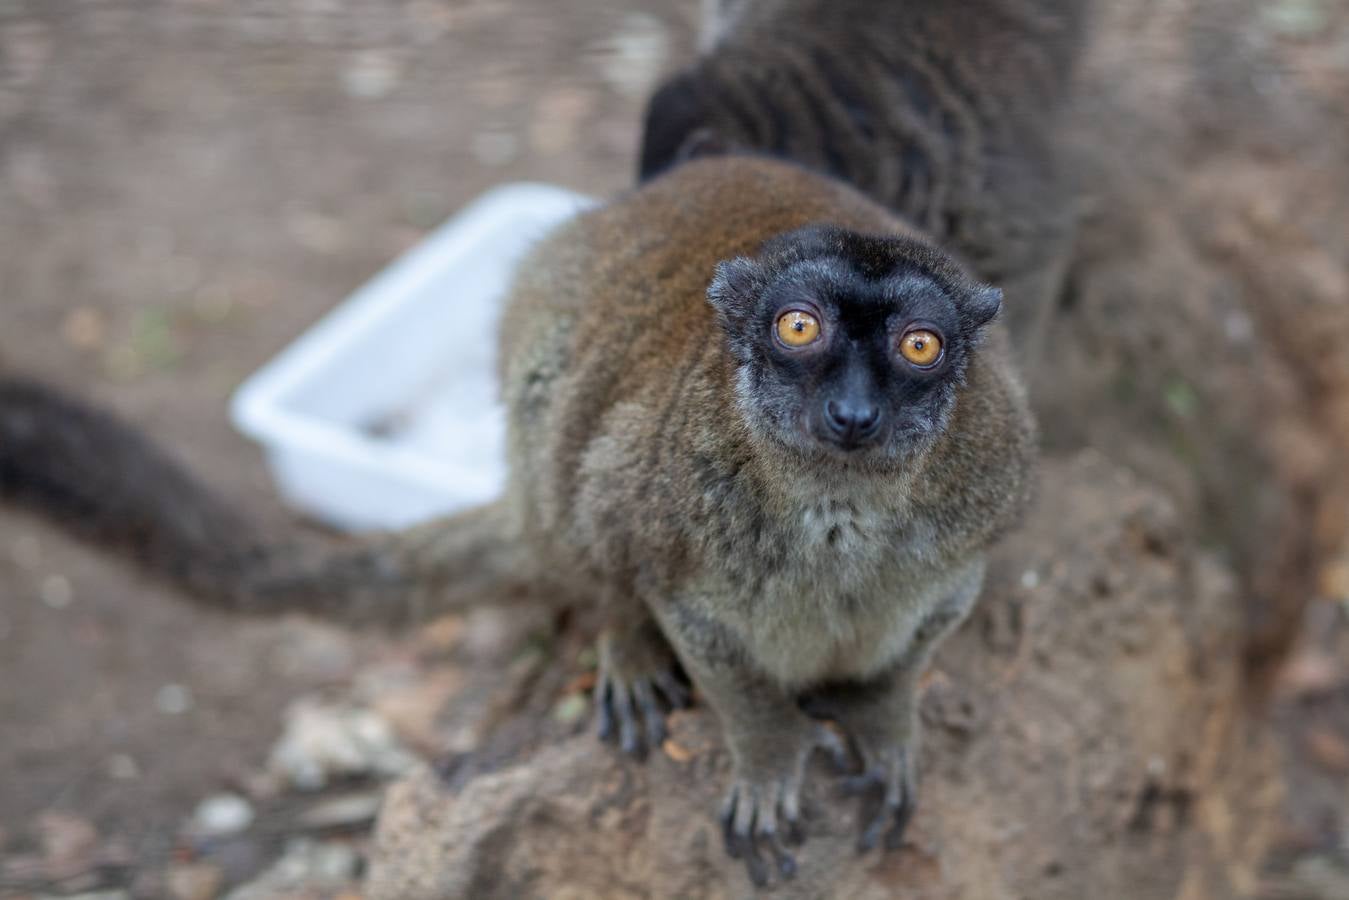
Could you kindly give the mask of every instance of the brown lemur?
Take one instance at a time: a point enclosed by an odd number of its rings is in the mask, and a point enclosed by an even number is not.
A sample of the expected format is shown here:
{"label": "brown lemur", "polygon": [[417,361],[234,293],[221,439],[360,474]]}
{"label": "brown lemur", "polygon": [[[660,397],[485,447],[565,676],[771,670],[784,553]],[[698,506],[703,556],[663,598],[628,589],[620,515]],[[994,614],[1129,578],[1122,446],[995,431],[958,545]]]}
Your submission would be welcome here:
{"label": "brown lemur", "polygon": [[503,498],[488,506],[332,553],[270,542],[130,427],[31,382],[0,377],[0,491],[103,543],[115,543],[201,601],[249,612],[305,611],[357,623],[411,621],[516,588],[543,586],[561,602],[593,601],[605,611],[599,709],[630,750],[663,739],[662,703],[684,701],[675,659],[719,716],[734,761],[724,814],[731,852],[744,855],[756,882],[767,879],[766,853],[785,875],[796,866],[778,836],[799,826],[801,784],[807,756],[830,733],[802,709],[831,717],[855,744],[882,805],[863,829],[861,846],[897,841],[915,801],[918,730],[914,686],[936,644],[966,616],[980,589],[986,548],[1025,503],[1035,453],[1032,424],[999,320],[1000,291],[977,282],[917,231],[849,187],[787,163],[732,157],[694,161],[563,227],[524,260],[503,316],[500,372],[509,415],[510,478]]}

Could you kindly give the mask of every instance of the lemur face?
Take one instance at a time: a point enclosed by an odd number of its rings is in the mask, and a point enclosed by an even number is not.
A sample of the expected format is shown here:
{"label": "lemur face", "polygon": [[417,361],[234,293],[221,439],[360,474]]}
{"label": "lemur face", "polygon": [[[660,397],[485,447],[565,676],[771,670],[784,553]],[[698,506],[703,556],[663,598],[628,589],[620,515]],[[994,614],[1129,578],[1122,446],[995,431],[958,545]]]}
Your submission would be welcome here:
{"label": "lemur face", "polygon": [[756,258],[740,258],[721,264],[709,292],[737,366],[736,388],[739,405],[756,436],[811,454],[877,461],[900,461],[930,446],[947,424],[981,329],[1000,308],[1001,292],[970,281],[948,257],[931,247],[908,238],[867,236],[828,226],[812,226],[771,240]]}

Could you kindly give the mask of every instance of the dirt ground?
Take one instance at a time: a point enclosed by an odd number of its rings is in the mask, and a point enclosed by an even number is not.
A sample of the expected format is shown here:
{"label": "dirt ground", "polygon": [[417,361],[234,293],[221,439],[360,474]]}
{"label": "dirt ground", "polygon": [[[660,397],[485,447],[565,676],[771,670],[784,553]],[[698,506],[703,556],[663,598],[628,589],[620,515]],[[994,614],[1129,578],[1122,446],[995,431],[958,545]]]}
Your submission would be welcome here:
{"label": "dirt ground", "polygon": [[[225,404],[238,383],[353,288],[475,195],[500,182],[537,178],[605,196],[631,182],[642,100],[659,74],[690,55],[698,4],[692,0],[596,0],[562,5],[546,0],[107,0],[0,0],[0,359],[113,406],[259,516],[282,517],[260,453],[229,426]],[[166,864],[191,860],[182,834],[202,798],[228,791],[253,798],[263,817],[250,838],[212,856],[226,883],[246,882],[282,850],[287,798],[257,780],[294,698],[341,694],[370,671],[396,671],[426,646],[407,639],[360,636],[301,621],[241,622],[199,612],[25,516],[0,508],[0,892],[119,888],[139,895],[210,896],[160,879]],[[1271,866],[1270,899],[1349,896],[1346,776],[1349,772],[1349,676],[1344,608],[1326,601],[1313,607],[1301,649],[1280,681],[1278,710],[1291,784],[1285,837]],[[1349,71],[1348,39],[1312,59],[1328,71]],[[1294,38],[1318,3],[1280,3]]]}
{"label": "dirt ground", "polygon": [[[643,96],[668,61],[688,57],[696,3],[598,1],[560,7],[549,0],[480,0],[476,2],[123,0],[92,5],[64,0],[6,0],[0,10],[0,352],[10,365],[90,394],[156,434],[194,467],[259,514],[281,515],[258,449],[230,428],[226,400],[240,381],[363,280],[478,193],[500,182],[536,178],[603,195],[630,184]],[[43,813],[70,812],[117,840],[146,865],[171,853],[179,826],[198,801],[259,766],[279,733],[282,710],[295,695],[348,678],[360,663],[390,651],[387,644],[299,622],[241,622],[204,615],[13,511],[0,510],[0,843],[19,847]]]}

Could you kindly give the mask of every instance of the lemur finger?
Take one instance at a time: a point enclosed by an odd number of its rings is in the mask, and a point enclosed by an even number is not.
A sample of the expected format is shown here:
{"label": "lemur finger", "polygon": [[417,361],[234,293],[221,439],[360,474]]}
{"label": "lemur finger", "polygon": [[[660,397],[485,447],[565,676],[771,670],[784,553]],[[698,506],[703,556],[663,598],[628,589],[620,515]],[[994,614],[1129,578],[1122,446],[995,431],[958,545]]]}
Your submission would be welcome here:
{"label": "lemur finger", "polygon": [[789,879],[794,877],[797,871],[797,865],[794,857],[785,847],[781,836],[775,832],[771,832],[760,837],[760,841],[767,846],[772,856],[775,865],[780,875],[784,878]]}
{"label": "lemur finger", "polygon": [[748,874],[752,882],[758,887],[765,887],[769,881],[768,870],[762,857],[758,853],[752,841],[745,855],[745,861]]}
{"label": "lemur finger", "polygon": [[617,681],[612,688],[614,713],[618,723],[620,748],[623,752],[633,756],[640,756],[643,750],[639,736],[638,723],[634,714],[631,695],[626,685]]}
{"label": "lemur finger", "polygon": [[886,808],[882,804],[880,808],[867,824],[858,840],[857,848],[859,853],[866,853],[875,848],[879,842],[880,838],[889,818]]}
{"label": "lemur finger", "polygon": [[801,807],[799,790],[794,788],[785,792],[781,801],[781,814],[787,842],[794,845],[798,845],[804,842],[805,836],[801,820]]}
{"label": "lemur finger", "polygon": [[750,879],[758,887],[766,886],[769,879],[768,869],[758,847],[760,833],[766,829],[771,831],[775,825],[765,803],[768,798],[763,796],[761,788],[753,785],[743,785],[738,792],[738,797],[731,828],[733,837],[745,862]]}
{"label": "lemur finger", "polygon": [[816,746],[828,755],[831,763],[838,772],[850,772],[854,770],[853,757],[844,739],[832,729],[824,725],[819,725],[816,735]]}
{"label": "lemur finger", "polygon": [[612,707],[612,693],[607,679],[601,677],[596,684],[594,692],[594,701],[596,713],[596,733],[600,740],[607,741],[613,737],[615,729]]}
{"label": "lemur finger", "polygon": [[856,846],[859,853],[865,853],[877,846],[889,818],[889,808],[885,801],[886,783],[875,770],[870,770],[864,774],[847,778],[843,782],[843,789],[846,794],[862,797],[861,819],[865,823]]}
{"label": "lemur finger", "polygon": [[893,762],[891,774],[888,781],[885,806],[894,822],[886,836],[885,845],[887,849],[895,849],[902,843],[903,837],[916,806],[916,773],[910,762],[910,751],[906,747]]}
{"label": "lemur finger", "polygon": [[660,707],[650,682],[644,679],[636,682],[633,686],[633,693],[636,705],[640,709],[645,728],[645,738],[648,749],[653,750],[661,746],[666,736],[664,713]]}
{"label": "lemur finger", "polygon": [[907,795],[897,808],[893,808],[893,824],[886,836],[885,845],[887,850],[897,849],[902,843],[916,805]]}
{"label": "lemur finger", "polygon": [[660,693],[672,709],[680,709],[688,707],[691,702],[690,692],[686,686],[682,684],[674,674],[669,672],[660,672],[654,677],[653,682]]}
{"label": "lemur finger", "polygon": [[737,808],[740,802],[740,792],[738,787],[733,787],[726,797],[719,815],[723,828],[723,835],[726,853],[733,858],[740,858],[742,854],[742,846],[735,833],[734,824]]}
{"label": "lemur finger", "polygon": [[867,771],[860,774],[845,777],[840,782],[840,789],[843,794],[849,796],[857,796],[873,791],[883,783],[879,774],[873,771]]}

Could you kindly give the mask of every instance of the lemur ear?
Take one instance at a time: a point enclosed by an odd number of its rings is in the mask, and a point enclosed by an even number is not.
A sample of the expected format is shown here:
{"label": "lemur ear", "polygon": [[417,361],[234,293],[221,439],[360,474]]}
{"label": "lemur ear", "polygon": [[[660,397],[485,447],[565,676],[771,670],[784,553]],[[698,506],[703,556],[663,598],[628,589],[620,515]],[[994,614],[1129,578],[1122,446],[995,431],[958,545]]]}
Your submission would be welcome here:
{"label": "lemur ear", "polygon": [[718,264],[713,278],[707,290],[707,300],[716,312],[718,322],[725,333],[733,355],[743,359],[748,358],[753,342],[750,336],[751,326],[761,286],[759,269],[753,260],[741,256]]}
{"label": "lemur ear", "polygon": [[1003,297],[1003,290],[990,285],[978,284],[969,291],[960,307],[961,316],[966,319],[972,329],[981,327],[994,318],[1001,308]]}
{"label": "lemur ear", "polygon": [[644,182],[685,161],[699,157],[725,154],[731,150],[731,143],[713,127],[711,113],[704,101],[703,91],[697,74],[691,70],[677,74],[665,82],[653,95],[646,110],[643,127],[643,138],[639,162],[639,181]]}
{"label": "lemur ear", "polygon": [[707,290],[708,301],[717,312],[724,324],[735,324],[752,312],[756,295],[759,271],[754,261],[745,257],[739,257],[718,263],[714,276]]}

